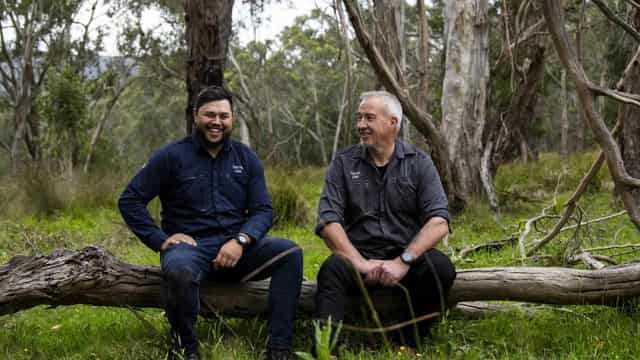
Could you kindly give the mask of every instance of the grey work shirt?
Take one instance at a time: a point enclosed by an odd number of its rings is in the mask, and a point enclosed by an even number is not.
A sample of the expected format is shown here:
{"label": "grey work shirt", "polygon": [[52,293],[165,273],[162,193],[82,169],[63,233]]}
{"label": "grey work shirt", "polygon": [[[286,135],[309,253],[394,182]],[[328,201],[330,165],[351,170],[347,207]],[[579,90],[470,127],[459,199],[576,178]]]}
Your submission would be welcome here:
{"label": "grey work shirt", "polygon": [[383,176],[371,161],[364,145],[354,145],[340,152],[332,162],[328,170],[319,203],[316,233],[319,235],[325,225],[334,222],[340,223],[344,228],[351,242],[365,258],[382,259],[397,256],[413,239],[425,223],[435,215],[449,220],[448,202],[437,171],[430,157],[413,146],[397,140],[393,155]]}

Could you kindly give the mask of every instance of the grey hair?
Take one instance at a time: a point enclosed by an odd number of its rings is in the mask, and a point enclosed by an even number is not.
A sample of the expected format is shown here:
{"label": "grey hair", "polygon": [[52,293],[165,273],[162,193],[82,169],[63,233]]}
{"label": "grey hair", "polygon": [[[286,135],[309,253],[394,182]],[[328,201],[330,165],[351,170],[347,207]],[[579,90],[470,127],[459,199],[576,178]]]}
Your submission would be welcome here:
{"label": "grey hair", "polygon": [[379,97],[383,99],[384,108],[390,116],[398,118],[397,128],[400,129],[402,121],[403,116],[403,112],[401,104],[396,96],[386,91],[370,91],[366,92],[363,92],[360,97],[360,105],[366,100],[371,97]]}

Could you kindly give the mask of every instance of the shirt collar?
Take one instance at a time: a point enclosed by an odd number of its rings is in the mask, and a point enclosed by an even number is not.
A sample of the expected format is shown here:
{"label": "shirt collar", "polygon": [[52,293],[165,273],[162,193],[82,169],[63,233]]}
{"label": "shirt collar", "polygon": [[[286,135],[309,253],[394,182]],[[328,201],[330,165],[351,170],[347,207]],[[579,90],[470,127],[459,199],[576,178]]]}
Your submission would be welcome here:
{"label": "shirt collar", "polygon": [[[196,131],[198,130],[194,128],[191,135],[194,143],[196,146],[196,150],[210,156],[210,154],[204,142],[204,140],[200,134]],[[232,144],[230,138],[225,138],[224,142],[223,140],[223,145],[222,150],[226,152],[230,151],[231,149]]]}
{"label": "shirt collar", "polygon": [[[394,156],[398,159],[403,159],[407,155],[415,154],[415,150],[408,146],[403,142],[399,140],[396,140],[395,145],[394,152],[393,156]],[[355,152],[354,158],[359,158],[366,161],[368,158],[367,146],[360,144],[360,151]]]}

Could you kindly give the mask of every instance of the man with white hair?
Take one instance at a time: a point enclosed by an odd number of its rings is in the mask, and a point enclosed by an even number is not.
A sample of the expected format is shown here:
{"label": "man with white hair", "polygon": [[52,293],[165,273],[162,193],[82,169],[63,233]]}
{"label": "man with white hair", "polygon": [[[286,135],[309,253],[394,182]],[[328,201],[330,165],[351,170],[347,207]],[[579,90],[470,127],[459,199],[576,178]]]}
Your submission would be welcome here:
{"label": "man with white hair", "polygon": [[[437,171],[429,156],[415,147],[397,139],[402,117],[402,107],[395,96],[385,91],[363,93],[357,113],[357,127],[361,142],[345,149],[336,155],[328,170],[319,203],[316,233],[321,236],[333,253],[323,264],[319,272],[315,318],[325,320],[331,317],[333,324],[343,320],[347,297],[360,293],[354,271],[360,274],[368,288],[391,287],[401,284],[409,290],[416,316],[438,311],[445,305],[448,292],[455,278],[455,269],[448,257],[434,248],[449,231],[449,216],[447,200]],[[421,336],[427,335],[429,326],[421,322]],[[415,346],[414,337],[404,338],[408,345]]]}

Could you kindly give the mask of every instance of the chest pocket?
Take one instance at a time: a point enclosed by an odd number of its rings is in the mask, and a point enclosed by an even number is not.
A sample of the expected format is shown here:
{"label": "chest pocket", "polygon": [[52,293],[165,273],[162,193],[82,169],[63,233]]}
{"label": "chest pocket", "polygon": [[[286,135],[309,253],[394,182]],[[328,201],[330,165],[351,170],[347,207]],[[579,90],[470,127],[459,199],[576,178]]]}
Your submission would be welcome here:
{"label": "chest pocket", "polygon": [[224,192],[225,196],[232,206],[239,209],[246,209],[248,206],[249,177],[245,171],[240,172],[242,173],[234,172],[224,174],[225,191]]}
{"label": "chest pocket", "polygon": [[401,176],[396,178],[392,178],[388,183],[387,188],[387,201],[391,208],[390,211],[398,211],[408,213],[412,213],[416,211],[417,207],[417,187],[407,176]]}
{"label": "chest pocket", "polygon": [[175,194],[174,199],[180,202],[180,206],[185,206],[191,209],[201,212],[205,212],[208,210],[210,203],[210,198],[208,182],[209,180],[207,176],[203,174],[184,174],[177,177]]}
{"label": "chest pocket", "polygon": [[375,183],[373,178],[368,174],[360,174],[359,172],[357,176],[353,175],[348,180],[348,188],[347,193],[349,197],[349,201],[347,201],[348,207],[346,214],[349,218],[348,223],[355,222],[363,217],[376,215],[378,209],[380,192]]}

